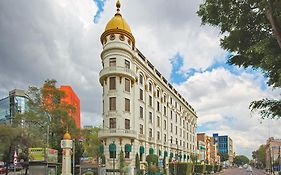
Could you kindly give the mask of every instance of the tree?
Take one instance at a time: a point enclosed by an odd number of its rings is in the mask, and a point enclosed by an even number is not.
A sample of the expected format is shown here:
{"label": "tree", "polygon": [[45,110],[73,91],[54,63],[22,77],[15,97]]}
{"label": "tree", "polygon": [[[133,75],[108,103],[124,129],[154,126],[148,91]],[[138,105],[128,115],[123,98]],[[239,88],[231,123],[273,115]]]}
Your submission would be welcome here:
{"label": "tree", "polygon": [[[244,68],[250,67],[254,69],[261,69],[266,77],[268,77],[268,85],[277,88],[281,88],[281,31],[280,27],[281,21],[281,1],[277,0],[247,0],[249,1],[239,0],[234,1],[232,0],[206,0],[200,7],[197,13],[201,18],[203,25],[207,24],[219,27],[220,31],[223,35],[221,39],[221,47],[231,53],[228,63],[239,66],[246,67]],[[267,99],[261,99],[263,100],[253,101],[249,106],[251,110],[259,110],[262,117],[265,118],[281,118],[281,100]]]}
{"label": "tree", "polygon": [[220,153],[218,153],[220,157],[220,161],[223,162],[229,160],[229,155],[226,153],[218,152]]}
{"label": "tree", "polygon": [[266,152],[265,145],[260,145],[258,149],[258,150],[252,152],[252,158],[256,160],[256,163],[257,167],[262,168],[266,167],[265,166],[266,158],[265,159],[266,155]]}
{"label": "tree", "polygon": [[140,174],[140,159],[138,153],[136,153],[135,160],[135,167],[137,174]]}
{"label": "tree", "polygon": [[235,156],[233,161],[236,165],[241,166],[239,165],[249,164],[250,161],[249,160],[246,156],[242,155],[238,155],[240,156]]}
{"label": "tree", "polygon": [[[30,137],[34,137],[35,138],[39,136],[38,133],[41,133],[39,139],[45,146],[53,148],[59,150],[59,161],[61,158],[61,153],[60,142],[63,136],[67,129],[68,129],[71,134],[72,138],[77,139],[79,135],[79,130],[77,129],[73,119],[70,115],[72,113],[76,110],[73,106],[62,101],[61,99],[65,97],[65,93],[56,88],[56,80],[46,80],[43,85],[43,86],[39,88],[34,86],[30,86],[27,93],[29,97],[28,106],[28,111],[22,114],[17,115],[15,119],[15,125],[20,126],[22,120],[24,128]],[[43,146],[42,145],[34,144],[33,147]],[[81,151],[78,146],[77,151]],[[77,155],[78,158],[82,155]]]}
{"label": "tree", "polygon": [[101,143],[101,142],[98,138],[98,132],[102,129],[99,127],[93,127],[95,128],[87,129],[82,130],[81,134],[83,139],[83,143],[84,153],[83,155],[87,157],[101,157],[103,153],[100,149]]}

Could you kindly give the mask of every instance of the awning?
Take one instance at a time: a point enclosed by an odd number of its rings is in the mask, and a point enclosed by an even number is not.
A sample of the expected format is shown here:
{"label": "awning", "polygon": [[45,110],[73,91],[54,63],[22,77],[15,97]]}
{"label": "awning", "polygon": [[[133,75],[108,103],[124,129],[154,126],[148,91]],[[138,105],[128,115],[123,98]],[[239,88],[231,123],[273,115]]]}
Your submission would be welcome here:
{"label": "awning", "polygon": [[116,145],[113,143],[112,142],[109,146],[109,151],[112,152],[116,152]]}
{"label": "awning", "polygon": [[149,149],[149,154],[152,155],[154,154],[154,149],[152,148]]}
{"label": "awning", "polygon": [[100,144],[99,148],[99,152],[102,153],[104,153],[104,145],[102,144]]}
{"label": "awning", "polygon": [[171,158],[175,155],[171,152],[170,155]]}
{"label": "awning", "polygon": [[131,144],[126,144],[125,147],[125,152],[131,152],[132,151],[132,147]]}
{"label": "awning", "polygon": [[206,150],[205,146],[200,146],[201,151],[202,150]]}
{"label": "awning", "polygon": [[164,151],[164,157],[167,157],[168,156],[168,152],[166,151]]}
{"label": "awning", "polygon": [[142,146],[140,146],[139,150],[140,154],[143,154],[145,152],[145,148]]}

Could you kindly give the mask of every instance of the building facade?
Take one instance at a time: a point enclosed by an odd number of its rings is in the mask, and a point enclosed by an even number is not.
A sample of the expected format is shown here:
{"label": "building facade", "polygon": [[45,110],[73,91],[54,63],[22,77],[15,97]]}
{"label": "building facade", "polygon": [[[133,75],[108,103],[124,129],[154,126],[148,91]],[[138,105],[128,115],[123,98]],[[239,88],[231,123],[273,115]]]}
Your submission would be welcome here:
{"label": "building facade", "polygon": [[12,124],[13,118],[18,113],[24,113],[27,109],[27,105],[28,97],[24,90],[15,89],[9,92],[9,96],[4,98],[0,100],[0,123],[5,124]]}
{"label": "building facade", "polygon": [[268,170],[272,170],[276,171],[281,169],[281,158],[280,160],[281,154],[281,139],[275,139],[272,137],[271,137],[267,140],[265,148],[266,154],[265,156],[266,160],[266,169]]}
{"label": "building facade", "polygon": [[125,161],[133,169],[135,165],[135,155],[139,155],[141,163],[144,163],[147,155],[152,154],[158,155],[160,159],[171,157],[183,161],[187,161],[190,154],[195,153],[196,147],[196,139],[197,115],[193,108],[161,74],[135,46],[135,40],[129,26],[120,13],[120,4],[118,0],[117,5],[117,12],[113,18],[107,24],[105,30],[101,36],[101,42],[103,46],[101,57],[103,68],[100,73],[100,80],[103,90],[103,128],[99,133],[99,139],[101,139],[104,147],[104,153],[106,160],[106,168],[110,171],[114,171],[118,156],[121,150],[125,153]]}
{"label": "building facade", "polygon": [[211,161],[211,143],[212,145],[211,140],[211,136],[210,138],[207,134],[206,136],[206,133],[197,133],[197,142],[201,141],[204,142],[204,147],[200,146],[202,147],[198,147],[199,152],[201,149],[205,149],[205,154],[204,158],[205,157],[204,161],[207,163],[210,163]]}
{"label": "building facade", "polygon": [[228,136],[227,135],[223,136],[219,136],[216,132],[216,134],[213,134],[214,142],[215,143],[217,143],[217,148],[219,153],[224,153],[228,154],[229,158],[229,162],[232,163],[233,161],[233,143],[232,139]]}
{"label": "building facade", "polygon": [[73,118],[77,128],[79,128],[81,127],[80,116],[80,100],[79,98],[74,91],[71,86],[64,86],[66,85],[59,87],[59,90],[65,93],[64,99],[63,97],[61,100],[61,101],[71,105],[76,109],[72,112],[68,114]]}

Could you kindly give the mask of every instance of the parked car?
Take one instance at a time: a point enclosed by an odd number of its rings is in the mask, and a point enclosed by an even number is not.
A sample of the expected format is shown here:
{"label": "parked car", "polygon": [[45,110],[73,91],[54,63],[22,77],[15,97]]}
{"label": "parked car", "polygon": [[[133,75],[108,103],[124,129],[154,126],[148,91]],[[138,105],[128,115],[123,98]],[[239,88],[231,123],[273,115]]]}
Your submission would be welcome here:
{"label": "parked car", "polygon": [[11,171],[18,171],[24,168],[22,166],[21,164],[15,164],[17,165],[11,164],[8,166],[8,170]]}
{"label": "parked car", "polygon": [[0,173],[6,173],[7,169],[6,171],[6,167],[2,166],[0,166]]}

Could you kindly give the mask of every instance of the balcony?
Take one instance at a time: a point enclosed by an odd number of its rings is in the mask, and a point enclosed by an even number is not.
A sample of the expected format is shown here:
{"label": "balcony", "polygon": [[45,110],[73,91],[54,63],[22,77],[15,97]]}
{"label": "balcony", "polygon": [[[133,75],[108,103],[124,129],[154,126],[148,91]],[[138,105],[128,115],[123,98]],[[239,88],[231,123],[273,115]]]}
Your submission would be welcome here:
{"label": "balcony", "polygon": [[137,132],[135,130],[119,129],[104,129],[100,131],[99,130],[98,137],[98,138],[103,139],[101,138],[112,137],[125,137],[135,139],[137,138]]}
{"label": "balcony", "polygon": [[116,66],[112,66],[114,67],[108,67],[101,70],[99,76],[100,74],[100,83],[102,83],[102,82],[106,77],[114,75],[115,76],[124,76],[132,80],[132,81],[136,81],[135,80],[137,77],[136,73],[132,70],[124,67]]}
{"label": "balcony", "polygon": [[140,134],[138,135],[139,139],[140,140],[145,140],[146,139],[144,134]]}

